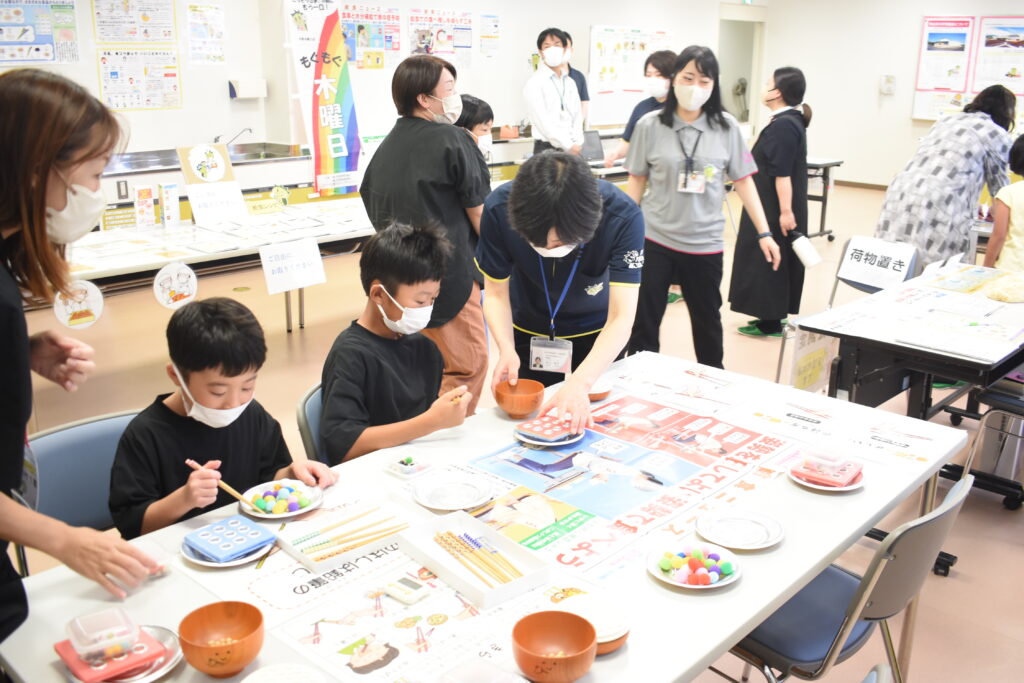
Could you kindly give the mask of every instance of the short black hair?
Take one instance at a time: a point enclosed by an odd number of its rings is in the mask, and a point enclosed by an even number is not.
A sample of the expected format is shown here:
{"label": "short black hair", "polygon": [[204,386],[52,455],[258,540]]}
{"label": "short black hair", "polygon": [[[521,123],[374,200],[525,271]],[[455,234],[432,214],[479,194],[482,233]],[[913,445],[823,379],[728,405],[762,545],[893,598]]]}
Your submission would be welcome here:
{"label": "short black hair", "polygon": [[569,35],[564,31],[560,29],[552,27],[544,30],[538,35],[536,44],[538,52],[541,51],[541,47],[545,39],[549,37],[556,38],[561,41],[563,47],[567,47],[569,43],[570,39]]}
{"label": "short black hair", "polygon": [[461,94],[462,106],[462,111],[459,118],[455,123],[456,126],[468,129],[471,129],[480,124],[485,124],[494,120],[494,116],[493,111],[489,104],[481,99],[468,94]]}
{"label": "short black hair", "polygon": [[670,50],[662,50],[651,53],[646,59],[644,65],[644,71],[645,75],[648,66],[652,66],[665,78],[670,78],[675,69],[676,53]]}
{"label": "short black hair", "polygon": [[1009,167],[1012,172],[1019,175],[1024,175],[1024,134],[1017,137],[1010,150],[1009,157]]}
{"label": "short black hair", "polygon": [[989,115],[993,122],[1009,132],[1013,131],[1015,123],[1016,96],[1008,89],[1001,85],[993,85],[985,88],[962,110],[966,113],[979,112]]}
{"label": "short black hair", "polygon": [[440,230],[432,226],[423,225],[415,227],[400,223],[392,223],[369,239],[363,249],[360,259],[360,276],[364,291],[368,296],[372,281],[379,280],[392,296],[396,296],[398,286],[428,281],[440,281],[444,275],[447,259],[451,249],[450,243]]}
{"label": "short black hair", "polygon": [[435,90],[444,70],[448,70],[455,79],[458,73],[453,65],[442,58],[432,55],[412,55],[403,60],[397,67],[392,80],[392,97],[399,115],[406,117],[414,116],[419,106],[418,98],[419,94],[430,94]]}
{"label": "short black hair", "polygon": [[564,152],[548,151],[533,156],[523,164],[514,180],[508,203],[509,218],[512,228],[532,245],[546,248],[549,230],[554,227],[559,239],[566,244],[580,244],[588,242],[593,236],[600,222],[603,205],[602,198],[588,164],[579,156]]}
{"label": "short black hair", "polygon": [[[722,103],[719,78],[720,68],[716,57],[709,47],[691,45],[680,52],[675,63],[670,79],[674,82],[676,74],[685,68],[693,60],[699,72],[703,75],[713,80],[713,88],[710,96],[701,109],[706,116],[712,127],[726,128],[726,122],[723,114],[725,110]],[[662,123],[668,127],[672,127],[678,104],[674,88],[670,88],[664,105],[659,116]]]}
{"label": "short black hair", "polygon": [[263,329],[251,310],[238,301],[223,296],[189,302],[174,312],[169,321],[166,332],[170,358],[186,381],[190,373],[217,368],[225,376],[234,377],[248,371],[260,369],[265,362],[267,349]]}

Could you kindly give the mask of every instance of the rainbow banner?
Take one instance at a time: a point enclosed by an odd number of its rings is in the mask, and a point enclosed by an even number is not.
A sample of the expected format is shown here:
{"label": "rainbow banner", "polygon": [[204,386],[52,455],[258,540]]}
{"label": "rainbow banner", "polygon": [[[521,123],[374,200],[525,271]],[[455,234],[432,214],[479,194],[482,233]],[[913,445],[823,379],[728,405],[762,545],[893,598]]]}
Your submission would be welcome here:
{"label": "rainbow banner", "polygon": [[360,142],[351,81],[348,66],[348,51],[337,11],[326,17],[320,37],[318,49],[310,61],[315,61],[315,69],[311,92],[311,135],[313,142],[315,187],[321,196],[344,194],[357,191]]}

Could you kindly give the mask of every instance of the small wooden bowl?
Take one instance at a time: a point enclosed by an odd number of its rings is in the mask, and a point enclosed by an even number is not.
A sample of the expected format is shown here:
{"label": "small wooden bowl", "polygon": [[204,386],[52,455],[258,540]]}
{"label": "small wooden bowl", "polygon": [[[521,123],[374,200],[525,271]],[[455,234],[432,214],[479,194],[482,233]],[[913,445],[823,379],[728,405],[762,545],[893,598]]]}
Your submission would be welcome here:
{"label": "small wooden bowl", "polygon": [[256,658],[262,646],[264,638],[264,622],[262,613],[257,607],[244,602],[225,601],[208,604],[188,614],[179,625],[179,638],[184,657],[193,667],[214,678],[224,678],[234,676],[240,672]]}
{"label": "small wooden bowl", "polygon": [[543,402],[545,386],[540,382],[527,379],[519,379],[515,385],[510,385],[508,381],[504,381],[498,384],[495,389],[495,396],[498,406],[507,413],[510,418],[517,419],[525,419],[539,408]]}
{"label": "small wooden bowl", "polygon": [[572,683],[585,675],[593,664],[597,651],[596,632],[589,621],[572,613],[557,611],[542,611],[525,616],[516,623],[512,630],[513,653],[518,666],[530,680],[540,683]]}
{"label": "small wooden bowl", "polygon": [[617,650],[624,645],[629,635],[628,631],[618,638],[604,642],[598,642],[597,647],[596,654],[601,655],[608,654]]}

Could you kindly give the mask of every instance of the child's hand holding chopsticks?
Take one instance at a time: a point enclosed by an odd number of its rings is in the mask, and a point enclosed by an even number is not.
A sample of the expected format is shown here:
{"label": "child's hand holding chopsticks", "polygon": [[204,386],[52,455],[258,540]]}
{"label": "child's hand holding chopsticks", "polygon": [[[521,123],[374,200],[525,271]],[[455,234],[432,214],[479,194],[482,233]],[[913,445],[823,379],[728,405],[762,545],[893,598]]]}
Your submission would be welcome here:
{"label": "child's hand holding chopsticks", "polygon": [[194,461],[188,459],[187,464],[194,469],[188,479],[184,488],[186,501],[190,509],[205,507],[215,502],[218,494],[218,484],[221,478],[221,474],[218,469],[222,461],[218,460],[209,461],[201,467]]}

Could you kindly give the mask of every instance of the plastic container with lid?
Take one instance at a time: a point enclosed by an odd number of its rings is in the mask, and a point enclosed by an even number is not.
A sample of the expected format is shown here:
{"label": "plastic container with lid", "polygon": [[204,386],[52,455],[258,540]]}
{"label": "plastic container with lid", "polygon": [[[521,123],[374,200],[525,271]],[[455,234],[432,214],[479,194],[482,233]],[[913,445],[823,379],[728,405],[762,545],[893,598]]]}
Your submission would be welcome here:
{"label": "plastic container with lid", "polygon": [[72,647],[83,660],[90,661],[114,657],[129,652],[139,639],[139,628],[122,608],[115,607],[73,618],[67,625],[67,630]]}

